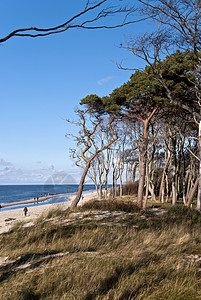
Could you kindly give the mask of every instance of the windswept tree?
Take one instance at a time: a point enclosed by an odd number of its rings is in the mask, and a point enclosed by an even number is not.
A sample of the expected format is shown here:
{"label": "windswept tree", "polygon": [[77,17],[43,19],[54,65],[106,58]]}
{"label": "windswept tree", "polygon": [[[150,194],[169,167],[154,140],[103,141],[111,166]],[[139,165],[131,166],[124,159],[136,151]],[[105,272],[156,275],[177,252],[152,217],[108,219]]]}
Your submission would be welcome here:
{"label": "windswept tree", "polygon": [[[146,48],[141,45],[143,51],[139,55],[143,55],[145,60],[147,59],[148,64],[143,71],[137,71],[132,75],[130,80],[119,88],[115,89],[109,96],[100,98],[95,95],[90,95],[90,101],[85,100],[88,107],[98,107],[100,104],[104,106],[104,110],[110,114],[112,113],[122,119],[126,119],[134,122],[134,120],[142,122],[143,126],[143,134],[140,141],[139,162],[139,177],[138,200],[138,205],[142,208],[143,202],[143,197],[147,160],[147,155],[149,144],[149,127],[161,119],[169,119],[174,120],[175,126],[181,119],[189,121],[191,117],[191,113],[185,110],[186,105],[192,104],[192,109],[196,115],[199,111],[196,101],[196,92],[194,86],[195,75],[194,70],[194,54],[190,51],[180,52],[180,51],[168,56],[163,61],[159,58],[151,62],[146,57]],[[172,157],[173,179],[172,188],[174,192],[174,199],[173,203],[175,204],[177,195],[176,190],[176,149],[176,143],[175,134],[172,134],[172,140],[171,145],[173,153]],[[139,45],[133,44],[133,51],[140,53]],[[182,105],[174,105],[179,102]],[[174,126],[171,130],[175,131]]]}
{"label": "windswept tree", "polygon": [[[138,36],[134,36],[127,42],[125,47],[135,55],[143,59],[152,69],[156,79],[166,89],[168,98],[173,105],[189,113],[199,129],[197,143],[199,150],[199,161],[201,161],[201,52],[201,2],[197,0],[137,0],[140,5],[139,10],[141,16],[150,18],[153,22],[155,31]],[[188,92],[185,98],[180,99],[174,97],[174,89],[167,85],[161,73],[156,67],[156,66],[165,55],[173,53],[177,49],[188,54],[184,56],[191,56],[191,59],[187,63],[192,65],[189,73],[189,65],[182,75],[179,71],[178,64],[181,66],[184,62],[183,58],[182,63],[177,62],[173,63],[174,57],[172,60],[172,70],[175,68],[174,72],[176,80],[181,80],[181,77],[193,85],[194,93],[194,97],[188,97]],[[201,211],[201,163],[199,163],[199,178],[197,204],[197,210]]]}
{"label": "windswept tree", "polygon": [[95,95],[88,96],[85,100],[85,104],[89,107],[94,107],[98,108],[100,104],[104,106],[105,111],[109,113],[117,116],[122,119],[139,120],[143,123],[143,134],[140,154],[139,177],[138,200],[138,205],[142,208],[143,200],[143,193],[145,177],[146,165],[147,150],[148,144],[148,138],[149,126],[152,119],[156,116],[159,111],[160,105],[158,104],[164,100],[162,96],[162,90],[160,86],[154,81],[143,72],[137,71],[132,75],[130,80],[119,88],[116,89],[108,96],[101,98]]}
{"label": "windswept tree", "polygon": [[[147,64],[145,71],[147,75],[152,77],[162,87],[164,92],[166,95],[166,99],[165,103],[174,110],[177,110],[177,117],[183,118],[185,115],[200,128],[200,133],[201,131],[201,123],[198,121],[201,120],[200,113],[200,104],[199,95],[201,87],[199,83],[200,77],[199,72],[197,72],[197,65],[199,61],[198,56],[200,55],[195,55],[194,51],[186,50],[182,52],[178,50],[174,53],[168,56],[162,61],[160,58],[165,47],[165,42],[160,34],[154,35],[145,35],[140,37],[136,40],[130,40],[126,47],[133,54],[144,60]],[[198,194],[197,209],[200,210],[201,196],[201,185],[198,186],[200,191]],[[201,143],[201,132],[199,135],[198,142],[199,150]],[[201,167],[199,172],[201,177]],[[201,157],[201,152],[198,156]]]}
{"label": "windswept tree", "polygon": [[[112,116],[105,121],[105,116],[100,114],[101,110],[98,112],[94,112],[92,108],[88,108],[84,110],[76,109],[76,114],[79,120],[75,121],[68,120],[66,121],[79,127],[79,130],[77,134],[72,134],[67,133],[67,136],[72,136],[76,143],[77,149],[71,149],[71,154],[77,166],[83,166],[83,173],[81,177],[78,189],[77,195],[72,203],[71,208],[76,207],[80,199],[82,194],[83,188],[88,171],[93,160],[103,151],[111,146],[118,138],[117,132],[115,131],[114,120],[115,118]],[[104,142],[99,145],[97,138],[97,132],[100,130],[110,130],[110,138]]]}
{"label": "windswept tree", "polygon": [[[102,151],[95,157],[91,163],[88,173],[88,177],[92,180],[95,185],[97,193],[98,199],[102,199],[103,195],[103,185],[105,185],[105,197],[107,197],[108,178],[111,166],[111,161],[113,149],[115,147],[116,143],[115,141],[111,146]],[[109,118],[105,117],[104,118],[104,124],[101,123],[99,127],[93,137],[92,141],[94,148],[100,148],[110,142],[112,137],[114,134],[106,124],[110,122]],[[114,123],[113,122],[113,126],[115,133],[116,131],[119,137],[119,131],[116,124]]]}

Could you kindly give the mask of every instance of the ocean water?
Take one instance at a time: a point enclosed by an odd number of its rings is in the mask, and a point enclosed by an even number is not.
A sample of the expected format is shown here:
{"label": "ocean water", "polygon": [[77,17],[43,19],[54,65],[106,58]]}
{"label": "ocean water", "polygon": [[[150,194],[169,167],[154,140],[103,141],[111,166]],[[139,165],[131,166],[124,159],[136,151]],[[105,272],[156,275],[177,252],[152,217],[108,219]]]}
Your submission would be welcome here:
{"label": "ocean water", "polygon": [[[78,185],[72,185],[68,184],[70,185],[0,185],[0,204],[3,204],[16,202],[30,199],[35,197],[35,198],[43,196],[48,195],[48,193],[53,195],[54,193],[59,194],[69,193],[69,196],[77,192],[78,190]],[[37,205],[42,205],[54,203],[58,203],[68,201],[65,196],[60,196],[62,197],[57,197],[51,198],[42,202],[37,203],[39,204],[34,203],[26,204],[27,207],[29,207]],[[25,206],[23,205],[16,205],[8,207],[4,208],[1,208],[1,211],[9,210],[13,209],[22,208]],[[92,184],[86,184],[88,185],[84,185],[83,191],[87,191],[96,189],[94,188],[96,187]]]}

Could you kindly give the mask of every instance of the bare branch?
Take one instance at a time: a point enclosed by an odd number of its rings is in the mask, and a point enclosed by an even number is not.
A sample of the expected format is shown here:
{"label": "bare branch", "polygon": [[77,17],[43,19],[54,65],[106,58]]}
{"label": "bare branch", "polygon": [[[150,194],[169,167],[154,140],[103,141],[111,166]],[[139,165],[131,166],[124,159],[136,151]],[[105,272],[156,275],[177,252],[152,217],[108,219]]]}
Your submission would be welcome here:
{"label": "bare branch", "polygon": [[[41,28],[34,26],[22,28],[17,29],[11,32],[6,36],[0,39],[0,44],[8,40],[13,37],[19,36],[20,37],[33,37],[31,38],[46,36],[54,34],[61,33],[73,28],[90,29],[110,29],[119,28],[134,23],[143,21],[151,17],[144,17],[134,20],[128,20],[129,16],[131,16],[136,9],[133,7],[119,7],[109,6],[102,9],[101,8],[110,1],[108,0],[103,0],[90,5],[90,1],[87,0],[85,7],[82,11],[76,14],[63,23],[59,25],[52,27],[45,28]],[[95,24],[98,20],[118,14],[123,14],[123,19],[118,23],[109,25],[105,24],[99,25],[100,24]],[[86,16],[87,20],[82,20],[82,16]],[[91,12],[95,12],[95,16],[91,16]],[[99,10],[97,13],[97,8]]]}

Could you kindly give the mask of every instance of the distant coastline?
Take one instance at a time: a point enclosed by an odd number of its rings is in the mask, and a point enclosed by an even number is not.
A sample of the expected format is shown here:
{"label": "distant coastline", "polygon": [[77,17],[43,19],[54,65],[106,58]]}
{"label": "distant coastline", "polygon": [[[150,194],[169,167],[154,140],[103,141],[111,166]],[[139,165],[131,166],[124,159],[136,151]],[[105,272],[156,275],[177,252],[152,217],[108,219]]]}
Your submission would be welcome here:
{"label": "distant coastline", "polygon": [[[78,185],[69,185],[63,184],[61,185],[0,185],[0,198],[1,212],[7,210],[11,210],[21,208],[26,205],[29,207],[38,206],[49,204],[59,203],[68,201],[68,197],[72,196],[76,194],[78,190]],[[95,186],[91,184],[86,184],[83,189],[83,193],[90,192],[95,190]],[[38,202],[37,200],[38,197]]]}
{"label": "distant coastline", "polygon": [[[38,198],[39,199],[34,199],[34,198],[26,200],[14,202],[5,204],[3,203],[0,204],[2,208],[18,205],[22,205],[23,203],[23,205],[32,203],[36,203],[43,202],[49,199],[57,197],[69,196],[77,195],[75,194],[78,192],[73,192],[75,193],[70,193],[58,194],[50,195]],[[94,190],[88,190],[85,192],[90,193],[96,191]],[[69,200],[68,197],[65,198]]]}

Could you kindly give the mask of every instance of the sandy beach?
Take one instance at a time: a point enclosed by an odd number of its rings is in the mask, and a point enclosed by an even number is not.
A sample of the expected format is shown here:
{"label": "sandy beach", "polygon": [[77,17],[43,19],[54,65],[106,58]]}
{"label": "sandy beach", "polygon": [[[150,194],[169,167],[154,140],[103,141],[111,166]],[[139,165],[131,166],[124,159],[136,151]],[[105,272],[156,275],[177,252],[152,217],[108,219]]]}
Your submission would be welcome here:
{"label": "sandy beach", "polygon": [[[75,196],[71,196],[67,198],[69,199],[69,201],[58,203],[53,204],[41,205],[30,207],[28,207],[28,212],[26,217],[24,214],[23,209],[16,209],[5,211],[0,211],[0,234],[8,231],[16,222],[25,221],[27,224],[27,226],[33,224],[34,219],[38,218],[41,214],[46,213],[50,210],[53,210],[58,208],[64,210],[68,208],[71,204]],[[81,201],[77,204],[79,205],[83,205],[83,204],[91,199],[96,198],[97,196],[96,192],[93,192],[89,193],[83,194],[84,198],[79,200]],[[28,202],[24,201],[23,203],[25,204]]]}

